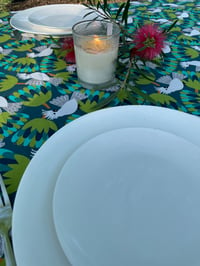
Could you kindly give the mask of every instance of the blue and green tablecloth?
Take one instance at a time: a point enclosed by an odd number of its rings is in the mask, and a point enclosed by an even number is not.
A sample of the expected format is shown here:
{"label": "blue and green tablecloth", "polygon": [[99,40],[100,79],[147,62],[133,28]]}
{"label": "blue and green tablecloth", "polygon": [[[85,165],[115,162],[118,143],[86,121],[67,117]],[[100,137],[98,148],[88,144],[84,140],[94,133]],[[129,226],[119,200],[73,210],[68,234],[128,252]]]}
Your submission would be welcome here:
{"label": "blue and green tablecloth", "polygon": [[[200,112],[200,1],[176,1],[170,0],[164,1],[132,2],[129,12],[128,25],[130,32],[134,32],[137,25],[153,21],[164,27],[171,24],[175,19],[179,19],[172,31],[164,51],[165,59],[160,67],[149,62],[146,67],[152,80],[147,79],[137,71],[132,85],[132,92],[122,91],[106,105],[106,100],[115,93],[116,87],[112,87],[106,90],[87,90],[80,85],[77,79],[75,65],[67,63],[65,57],[69,50],[64,50],[60,48],[62,40],[31,35],[24,33],[20,34],[9,25],[11,14],[7,13],[0,13],[0,173],[3,177],[13,204],[19,183],[26,168],[36,152],[49,137],[66,124],[83,115],[103,107],[133,104],[162,106],[178,110],[199,116]],[[116,12],[118,4],[111,4],[112,12]],[[72,100],[77,102],[77,105],[70,105]],[[67,142],[62,148],[67,150]],[[118,73],[120,80],[122,73]]]}

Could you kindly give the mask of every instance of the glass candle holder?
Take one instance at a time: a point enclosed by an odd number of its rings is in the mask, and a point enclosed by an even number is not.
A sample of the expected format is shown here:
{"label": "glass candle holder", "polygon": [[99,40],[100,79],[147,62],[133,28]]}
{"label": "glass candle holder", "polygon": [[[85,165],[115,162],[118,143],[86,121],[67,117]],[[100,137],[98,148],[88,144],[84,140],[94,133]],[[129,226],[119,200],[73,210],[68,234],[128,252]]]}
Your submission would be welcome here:
{"label": "glass candle holder", "polygon": [[116,63],[118,55],[119,40],[120,30],[119,26],[115,23],[103,20],[92,20],[90,21],[83,21],[78,23],[73,26],[72,30],[74,43],[75,55],[76,59],[77,73],[80,83],[86,88],[92,89],[93,88],[106,88],[114,82],[115,77]]}

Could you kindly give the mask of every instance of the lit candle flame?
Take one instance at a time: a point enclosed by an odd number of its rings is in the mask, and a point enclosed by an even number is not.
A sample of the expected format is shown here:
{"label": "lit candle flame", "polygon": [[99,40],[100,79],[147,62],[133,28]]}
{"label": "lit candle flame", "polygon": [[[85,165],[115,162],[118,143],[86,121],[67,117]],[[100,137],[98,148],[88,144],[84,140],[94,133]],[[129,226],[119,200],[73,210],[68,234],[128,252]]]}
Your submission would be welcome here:
{"label": "lit candle flame", "polygon": [[106,41],[105,40],[101,40],[98,36],[94,36],[94,42],[93,40],[94,48],[96,51],[101,51],[106,50],[108,46]]}
{"label": "lit candle flame", "polygon": [[98,36],[94,35],[94,38],[91,40],[86,42],[83,47],[84,49],[85,50],[90,53],[97,53],[109,50],[111,47],[111,45],[105,40],[99,38]]}

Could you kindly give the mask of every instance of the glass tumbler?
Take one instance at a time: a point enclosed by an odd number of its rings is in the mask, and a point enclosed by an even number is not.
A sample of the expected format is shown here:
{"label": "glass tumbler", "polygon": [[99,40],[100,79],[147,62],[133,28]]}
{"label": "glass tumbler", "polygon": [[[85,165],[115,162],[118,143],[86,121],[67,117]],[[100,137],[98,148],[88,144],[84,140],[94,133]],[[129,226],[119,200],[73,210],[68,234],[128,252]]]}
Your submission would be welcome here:
{"label": "glass tumbler", "polygon": [[109,21],[101,20],[86,20],[78,23],[74,25],[72,29],[76,62],[77,69],[77,73],[79,80],[83,87],[91,89],[94,88],[105,88],[112,84],[113,84],[115,78],[116,64],[118,53],[120,31],[120,27],[115,23]]}

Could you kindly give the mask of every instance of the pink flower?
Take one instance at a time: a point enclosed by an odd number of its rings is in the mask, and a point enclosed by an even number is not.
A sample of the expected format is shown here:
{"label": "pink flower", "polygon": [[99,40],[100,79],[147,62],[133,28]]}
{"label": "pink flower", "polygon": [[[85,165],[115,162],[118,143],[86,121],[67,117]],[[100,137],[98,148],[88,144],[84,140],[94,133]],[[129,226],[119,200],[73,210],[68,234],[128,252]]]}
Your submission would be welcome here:
{"label": "pink flower", "polygon": [[75,64],[74,63],[76,62],[75,57],[75,53],[73,49],[72,51],[68,52],[65,57],[66,61],[66,62],[71,63]]}
{"label": "pink flower", "polygon": [[62,45],[62,49],[67,51],[65,57],[65,59],[67,63],[73,63],[74,65],[75,61],[75,57],[74,48],[73,38],[72,37],[68,37],[66,38],[65,38]]}
{"label": "pink flower", "polygon": [[73,38],[71,37],[66,37],[63,41],[62,47],[64,50],[68,49],[72,49],[74,47]]}
{"label": "pink flower", "polygon": [[164,34],[156,25],[152,24],[146,24],[137,30],[133,41],[135,45],[133,49],[131,51],[131,57],[138,56],[142,59],[147,60],[151,60],[160,55],[164,46],[164,42],[166,37]]}

